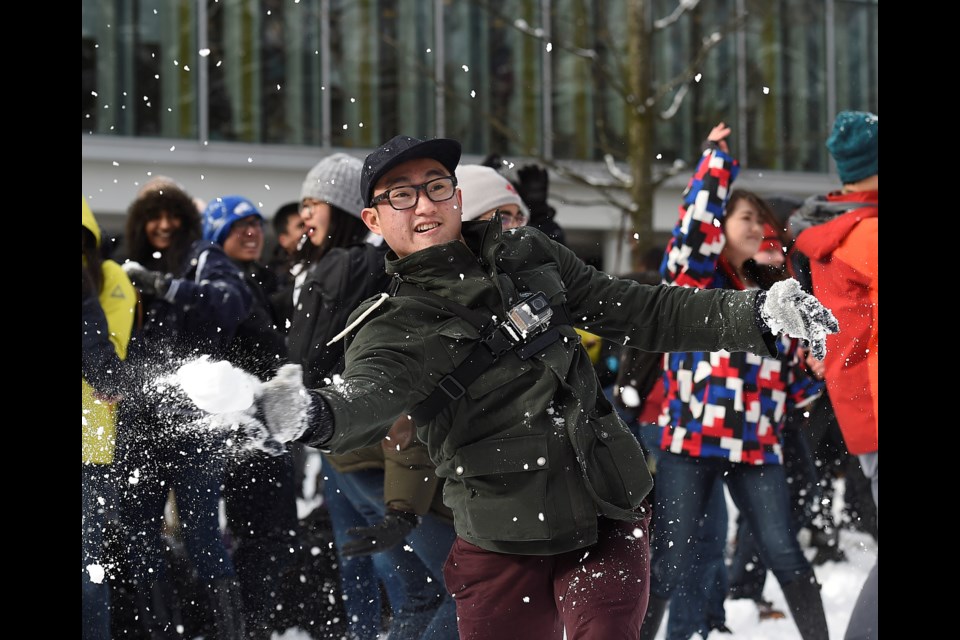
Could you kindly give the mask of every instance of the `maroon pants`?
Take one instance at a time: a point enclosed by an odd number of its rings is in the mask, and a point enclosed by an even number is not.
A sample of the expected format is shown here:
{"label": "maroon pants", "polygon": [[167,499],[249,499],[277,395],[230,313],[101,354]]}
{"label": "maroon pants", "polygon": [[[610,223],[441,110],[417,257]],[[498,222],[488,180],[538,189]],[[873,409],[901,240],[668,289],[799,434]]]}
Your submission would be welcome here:
{"label": "maroon pants", "polygon": [[622,522],[600,517],[598,542],[590,547],[553,556],[515,555],[489,552],[457,537],[444,569],[445,582],[456,603],[460,638],[464,640],[490,639],[495,640],[562,640],[565,628],[567,640],[593,639],[598,640],[638,639],[649,596],[649,512],[647,508],[645,518],[636,522]]}

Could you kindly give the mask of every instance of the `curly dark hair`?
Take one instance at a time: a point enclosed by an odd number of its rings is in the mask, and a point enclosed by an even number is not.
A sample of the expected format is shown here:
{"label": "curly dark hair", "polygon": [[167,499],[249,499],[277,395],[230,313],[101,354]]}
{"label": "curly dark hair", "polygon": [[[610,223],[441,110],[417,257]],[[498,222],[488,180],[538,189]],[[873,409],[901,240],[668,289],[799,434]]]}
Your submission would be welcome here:
{"label": "curly dark hair", "polygon": [[[132,202],[128,210],[126,230],[127,257],[149,268],[175,273],[179,270],[192,244],[202,236],[202,224],[200,214],[192,198],[180,189],[168,185],[161,189],[147,192]],[[180,219],[181,225],[173,234],[171,247],[165,250],[157,257],[157,249],[150,244],[146,232],[146,222],[157,219],[163,211]]]}

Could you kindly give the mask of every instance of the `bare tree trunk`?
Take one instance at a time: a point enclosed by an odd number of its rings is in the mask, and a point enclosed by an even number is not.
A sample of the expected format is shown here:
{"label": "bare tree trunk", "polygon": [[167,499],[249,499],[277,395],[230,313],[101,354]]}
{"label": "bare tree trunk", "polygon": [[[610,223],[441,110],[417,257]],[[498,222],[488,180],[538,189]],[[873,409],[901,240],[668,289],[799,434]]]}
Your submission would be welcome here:
{"label": "bare tree trunk", "polygon": [[652,66],[650,58],[652,32],[649,25],[650,11],[647,0],[628,0],[628,52],[627,81],[630,91],[629,117],[627,122],[630,166],[633,180],[630,190],[632,230],[626,230],[637,239],[631,243],[632,248],[631,265],[634,270],[640,270],[641,257],[654,245],[653,213],[654,189],[652,173],[652,142],[654,115],[652,100]]}

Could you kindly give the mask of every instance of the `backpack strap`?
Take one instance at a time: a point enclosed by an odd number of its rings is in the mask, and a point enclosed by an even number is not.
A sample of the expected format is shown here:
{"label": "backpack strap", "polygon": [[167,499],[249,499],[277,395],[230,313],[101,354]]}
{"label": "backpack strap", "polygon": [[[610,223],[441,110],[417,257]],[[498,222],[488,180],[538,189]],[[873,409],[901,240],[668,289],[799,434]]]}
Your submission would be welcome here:
{"label": "backpack strap", "polygon": [[449,402],[462,398],[471,384],[481,375],[501,359],[511,353],[521,360],[526,360],[540,352],[560,338],[559,324],[571,324],[569,316],[564,306],[551,306],[554,315],[550,318],[551,327],[527,339],[523,339],[506,323],[496,324],[492,317],[403,281],[397,276],[390,286],[390,295],[402,295],[428,299],[445,310],[460,316],[476,328],[480,335],[480,342],[459,366],[439,380],[436,388],[420,403],[411,410],[410,415],[416,424],[422,425],[434,418]]}

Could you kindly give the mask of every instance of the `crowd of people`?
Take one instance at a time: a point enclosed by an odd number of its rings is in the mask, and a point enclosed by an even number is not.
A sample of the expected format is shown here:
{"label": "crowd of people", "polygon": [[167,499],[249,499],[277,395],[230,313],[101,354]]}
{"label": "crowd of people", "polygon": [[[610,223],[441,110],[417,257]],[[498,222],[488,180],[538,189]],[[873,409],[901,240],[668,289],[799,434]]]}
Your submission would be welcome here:
{"label": "crowd of people", "polygon": [[[727,632],[723,600],[749,597],[762,617],[791,617],[804,640],[829,638],[815,566],[843,559],[830,503],[833,477],[844,474],[855,523],[877,536],[877,177],[878,119],[872,113],[842,112],[827,143],[843,188],[781,210],[763,195],[732,187],[739,170],[724,122],[709,133],[668,244],[639,272],[616,277],[588,266],[568,248],[548,200],[548,174],[542,166],[523,167],[512,182],[497,163],[464,165],[457,141],[396,136],[361,160],[340,152],[323,157],[305,176],[299,198],[272,213],[276,251],[264,258],[266,216],[244,195],[219,194],[202,203],[169,177],[151,179],[131,199],[120,253],[105,256],[101,231],[85,197],[82,204],[82,637],[269,639],[274,632],[297,626],[319,639],[592,638],[654,638],[667,614],[667,640]],[[260,381],[253,406],[233,424],[216,426],[176,382],[178,367],[203,356],[228,363]],[[874,566],[852,615],[846,639],[877,638],[878,567]],[[320,453],[319,507],[297,513],[311,450]],[[761,597],[768,569],[781,585],[789,611],[778,611]],[[725,489],[739,511],[735,550],[729,557]],[[809,562],[797,537],[808,528],[818,555]]]}

